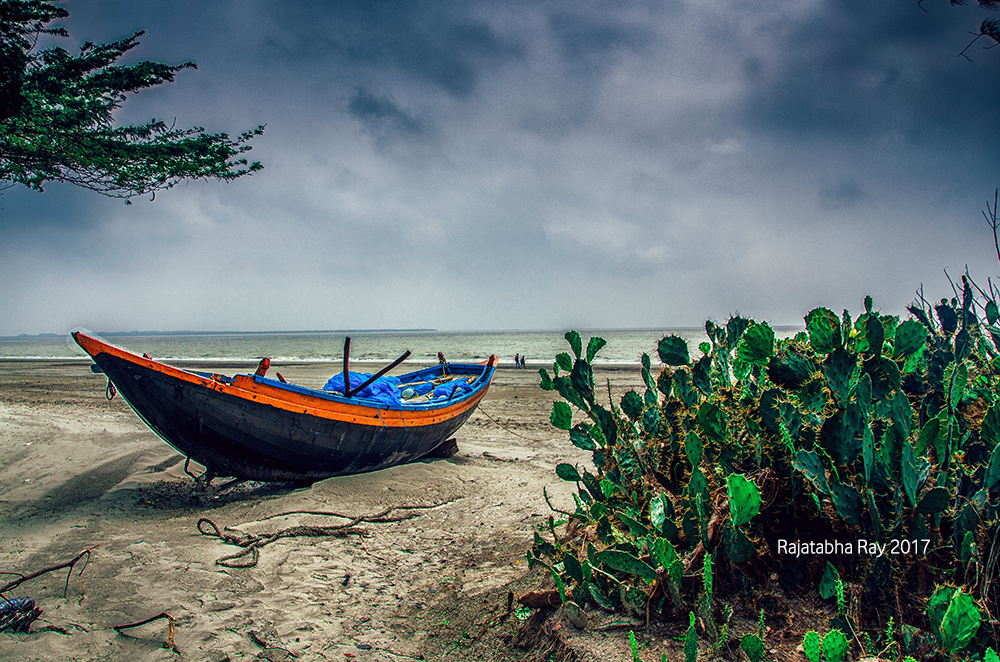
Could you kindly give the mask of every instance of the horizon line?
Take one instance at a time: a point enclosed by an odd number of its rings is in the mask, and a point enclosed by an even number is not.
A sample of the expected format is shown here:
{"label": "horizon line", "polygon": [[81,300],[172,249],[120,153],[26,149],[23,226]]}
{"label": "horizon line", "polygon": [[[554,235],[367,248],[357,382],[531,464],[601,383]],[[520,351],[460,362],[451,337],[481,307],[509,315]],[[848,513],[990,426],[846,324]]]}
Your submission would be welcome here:
{"label": "horizon line", "polygon": [[[487,329],[465,330],[442,330],[431,328],[388,328],[366,329],[321,329],[248,331],[226,330],[217,331],[203,330],[176,330],[172,331],[154,330],[108,331],[91,331],[81,328],[74,329],[90,334],[106,337],[139,336],[230,335],[262,335],[333,334],[446,333],[450,334],[503,333],[563,333],[572,327],[540,329]],[[600,331],[657,331],[690,330],[704,331],[704,325],[692,326],[619,327],[573,327],[572,330],[585,332]],[[23,333],[15,335],[0,336],[0,339],[55,338],[66,336],[71,332],[61,333],[43,333],[34,334]],[[804,328],[804,325],[790,324],[770,325],[777,329]]]}

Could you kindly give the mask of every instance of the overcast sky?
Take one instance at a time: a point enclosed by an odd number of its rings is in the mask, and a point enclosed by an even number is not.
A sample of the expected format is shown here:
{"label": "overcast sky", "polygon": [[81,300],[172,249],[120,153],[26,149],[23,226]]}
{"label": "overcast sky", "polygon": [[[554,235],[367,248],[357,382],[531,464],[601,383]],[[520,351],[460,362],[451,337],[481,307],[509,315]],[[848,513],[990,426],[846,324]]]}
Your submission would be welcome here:
{"label": "overcast sky", "polygon": [[79,325],[96,330],[284,330],[356,328],[529,329],[696,326],[737,313],[776,324],[797,324],[815,306],[860,312],[867,293],[885,313],[901,313],[922,283],[927,297],[952,296],[944,268],[957,280],[966,267],[981,282],[1000,272],[984,210],[1000,183],[1000,49],[983,50],[984,40],[959,57],[983,19],[1000,16],[972,6],[952,7],[944,0],[819,1],[811,0],[612,2],[512,0],[306,2],[249,0],[70,0],[65,48],[147,32],[129,58],[196,63],[172,84],[138,93],[121,108],[121,123],[159,119],[234,135],[266,123],[250,154],[265,170],[232,183],[192,182],[129,205],[82,189],[52,184],[42,194],[15,187],[0,195],[0,335],[63,333]]}

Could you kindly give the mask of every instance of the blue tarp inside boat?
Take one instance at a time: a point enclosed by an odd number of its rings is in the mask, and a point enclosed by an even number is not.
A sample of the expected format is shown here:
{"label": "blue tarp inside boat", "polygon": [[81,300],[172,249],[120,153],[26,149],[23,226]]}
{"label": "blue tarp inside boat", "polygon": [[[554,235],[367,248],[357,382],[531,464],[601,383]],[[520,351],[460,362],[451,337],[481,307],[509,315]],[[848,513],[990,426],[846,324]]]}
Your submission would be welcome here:
{"label": "blue tarp inside boat", "polygon": [[[356,397],[368,399],[390,405],[398,405],[404,403],[404,394],[407,399],[427,394],[433,389],[432,399],[450,399],[472,390],[471,385],[464,380],[458,380],[441,384],[436,386],[429,381],[420,383],[406,385],[404,389],[400,388],[401,383],[398,377],[387,375],[376,380],[362,390],[355,394]],[[344,394],[344,381],[342,373],[337,373],[324,385],[323,390]],[[360,373],[350,372],[350,383],[354,387],[363,383],[371,377],[371,373]]]}
{"label": "blue tarp inside boat", "polygon": [[[354,395],[360,398],[370,399],[388,404],[402,404],[402,399],[399,387],[400,381],[398,377],[388,375],[379,378],[359,392]],[[323,390],[340,393],[345,393],[343,373],[337,373],[324,385]],[[350,382],[353,388],[363,383],[373,375],[369,373],[360,373],[350,372]]]}

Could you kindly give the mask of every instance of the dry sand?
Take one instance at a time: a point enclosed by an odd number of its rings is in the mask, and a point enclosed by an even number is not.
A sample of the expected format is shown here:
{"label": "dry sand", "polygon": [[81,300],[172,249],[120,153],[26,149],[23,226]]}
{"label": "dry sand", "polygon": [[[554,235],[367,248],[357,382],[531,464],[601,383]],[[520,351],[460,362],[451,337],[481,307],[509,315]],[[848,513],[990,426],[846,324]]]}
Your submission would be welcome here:
{"label": "dry sand", "polygon": [[[524,556],[534,530],[552,513],[542,496],[544,487],[555,505],[571,509],[571,485],[557,479],[553,469],[559,461],[590,462],[548,420],[553,394],[540,390],[535,370],[501,369],[479,410],[456,435],[460,451],[452,458],[423,461],[373,473],[329,479],[306,487],[256,485],[209,497],[193,492],[191,479],[183,474],[183,458],[148,430],[121,399],[105,400],[105,376],[90,373],[88,362],[0,361],[0,571],[26,574],[69,561],[83,550],[92,549],[88,564],[78,563],[67,582],[67,569],[47,573],[8,592],[7,597],[32,596],[45,613],[28,634],[0,633],[0,660],[405,660],[409,659],[510,660],[550,656],[549,649],[524,650],[515,644],[552,642],[524,636],[525,624],[507,613],[507,596],[538,588],[543,577],[527,569]],[[390,513],[413,516],[399,521],[357,524],[358,535],[284,538],[262,547],[257,565],[245,568],[223,567],[216,560],[241,550],[198,531],[198,519],[260,535],[299,525],[329,526],[348,522],[330,515],[274,515],[290,511],[325,511],[360,517],[404,505],[421,508]],[[330,365],[275,365],[289,381],[317,387],[329,378]],[[598,373],[598,381],[637,385],[639,371],[607,369]],[[165,647],[170,628],[166,619],[117,632],[113,627],[137,622],[165,612],[174,620],[174,651]],[[608,643],[618,660],[628,655],[626,630]],[[254,366],[198,366],[226,373],[241,372]],[[0,574],[0,585],[16,577]]]}

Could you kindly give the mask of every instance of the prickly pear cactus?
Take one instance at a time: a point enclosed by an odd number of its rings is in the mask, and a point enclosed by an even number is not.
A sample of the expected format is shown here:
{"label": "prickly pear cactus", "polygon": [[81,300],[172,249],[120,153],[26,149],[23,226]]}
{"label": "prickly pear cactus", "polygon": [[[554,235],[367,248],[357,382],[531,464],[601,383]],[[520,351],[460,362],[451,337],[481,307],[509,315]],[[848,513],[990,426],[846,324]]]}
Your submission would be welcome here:
{"label": "prickly pear cactus", "polygon": [[827,662],[841,662],[844,658],[848,650],[849,643],[845,635],[839,629],[831,629],[823,639],[822,644],[822,652]]}
{"label": "prickly pear cactus", "polygon": [[748,633],[742,637],[740,644],[742,648],[752,662],[763,662],[765,659],[765,648],[763,640],[756,634],[752,633]]}
{"label": "prickly pear cactus", "polygon": [[820,662],[821,658],[822,646],[820,637],[818,633],[814,631],[808,631],[805,635],[803,641],[803,648],[806,655],[810,662]]}
{"label": "prickly pear cactus", "polygon": [[698,653],[698,641],[697,632],[695,627],[696,623],[696,617],[692,611],[689,615],[689,627],[687,631],[684,643],[685,662],[696,662]]}
{"label": "prickly pear cactus", "polygon": [[[559,353],[550,369],[540,369],[541,388],[559,393],[549,421],[578,449],[592,454],[585,463],[558,463],[555,474],[576,486],[574,506],[556,517],[572,527],[558,532],[552,518],[536,530],[527,559],[557,575],[580,607],[632,613],[677,622],[694,608],[710,637],[720,624],[712,621],[720,601],[775,574],[788,589],[819,589],[825,600],[838,600],[838,612],[814,662],[841,662],[848,649],[843,630],[878,635],[887,615],[899,621],[924,609],[928,587],[967,587],[961,604],[931,620],[943,645],[982,657],[989,639],[975,628],[975,613],[1000,614],[1000,578],[982,543],[1000,538],[1000,504],[994,497],[1000,481],[1000,291],[993,285],[983,290],[965,276],[953,299],[930,303],[922,298],[909,307],[910,320],[881,314],[868,296],[858,317],[818,307],[804,316],[804,330],[784,339],[767,324],[734,315],[724,324],[708,323],[698,348],[676,334],[661,338],[652,357],[644,353],[634,389],[615,396],[596,385],[593,363],[605,340],[566,333],[571,351]],[[829,542],[866,546],[826,551],[781,548],[781,541],[811,543],[810,532],[825,532]],[[898,581],[905,583],[898,595],[884,589]],[[840,582],[820,580],[850,577],[850,592]],[[828,566],[814,563],[820,554],[832,559]],[[697,572],[703,582],[683,581]]]}

